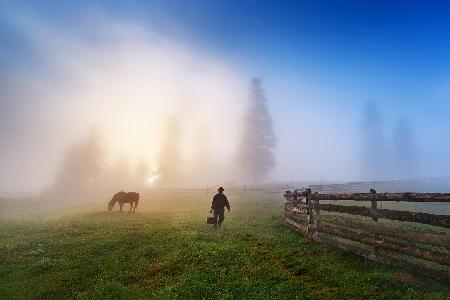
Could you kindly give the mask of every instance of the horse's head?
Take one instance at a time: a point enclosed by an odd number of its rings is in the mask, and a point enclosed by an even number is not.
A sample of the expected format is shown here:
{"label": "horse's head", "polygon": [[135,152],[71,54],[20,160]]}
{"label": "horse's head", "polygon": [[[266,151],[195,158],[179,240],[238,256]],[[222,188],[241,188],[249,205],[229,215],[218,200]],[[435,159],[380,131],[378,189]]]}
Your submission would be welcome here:
{"label": "horse's head", "polygon": [[111,212],[114,206],[115,202],[116,201],[112,200],[108,202],[108,212]]}

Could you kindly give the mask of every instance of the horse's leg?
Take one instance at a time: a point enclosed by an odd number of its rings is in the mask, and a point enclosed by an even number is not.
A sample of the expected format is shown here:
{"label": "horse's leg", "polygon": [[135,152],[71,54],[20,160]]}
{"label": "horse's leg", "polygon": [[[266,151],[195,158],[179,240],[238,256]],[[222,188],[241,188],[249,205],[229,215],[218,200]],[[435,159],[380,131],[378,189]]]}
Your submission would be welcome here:
{"label": "horse's leg", "polygon": [[135,200],[137,201],[134,202],[135,206],[134,204],[134,209],[133,213],[134,213],[137,207],[139,202],[139,198]]}
{"label": "horse's leg", "polygon": [[119,203],[120,207],[120,212],[122,212],[123,203]]}
{"label": "horse's leg", "polygon": [[133,207],[133,202],[130,202],[130,208],[128,213],[131,213],[131,211]]}

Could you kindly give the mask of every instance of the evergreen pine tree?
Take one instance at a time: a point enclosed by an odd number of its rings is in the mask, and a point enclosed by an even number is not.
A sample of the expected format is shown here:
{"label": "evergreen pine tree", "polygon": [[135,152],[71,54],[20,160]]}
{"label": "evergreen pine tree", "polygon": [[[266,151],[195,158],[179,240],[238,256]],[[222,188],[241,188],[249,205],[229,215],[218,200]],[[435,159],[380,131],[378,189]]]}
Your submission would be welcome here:
{"label": "evergreen pine tree", "polygon": [[245,182],[253,184],[260,183],[275,166],[274,149],[276,145],[276,138],[273,131],[272,124],[272,119],[268,110],[266,97],[259,78],[255,78],[251,81],[248,108],[245,116],[244,123],[243,134],[238,155],[238,162]]}

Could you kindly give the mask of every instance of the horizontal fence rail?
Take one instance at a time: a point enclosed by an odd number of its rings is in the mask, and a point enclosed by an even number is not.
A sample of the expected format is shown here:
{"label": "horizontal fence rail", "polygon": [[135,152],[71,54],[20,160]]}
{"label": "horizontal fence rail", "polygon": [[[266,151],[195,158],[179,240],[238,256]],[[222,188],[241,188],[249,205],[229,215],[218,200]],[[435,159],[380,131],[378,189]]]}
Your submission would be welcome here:
{"label": "horizontal fence rail", "polygon": [[[383,201],[441,203],[445,205],[450,205],[450,193],[378,193],[372,188],[369,193],[346,193],[340,194],[311,192],[311,188],[301,191],[288,191],[284,194],[285,200],[284,210],[285,214],[285,223],[315,241],[357,254],[369,259],[382,263],[400,266],[432,277],[443,282],[450,283],[450,216],[448,215],[379,208],[377,203]],[[348,200],[370,202],[370,206],[358,206],[348,205]],[[321,201],[336,201],[335,204],[321,203]]]}
{"label": "horizontal fence rail", "polygon": [[374,193],[361,193],[339,194],[325,194],[313,193],[310,195],[311,199],[324,200],[342,200],[365,201],[394,201],[423,202],[450,202],[450,193]]}
{"label": "horizontal fence rail", "polygon": [[383,181],[359,182],[336,183],[332,184],[311,184],[307,186],[314,192],[325,193],[349,193],[366,192],[371,188],[376,190],[379,192],[401,192],[405,191],[426,192],[431,190],[442,191],[447,191],[450,186],[450,178],[430,178],[428,179],[411,180]]}

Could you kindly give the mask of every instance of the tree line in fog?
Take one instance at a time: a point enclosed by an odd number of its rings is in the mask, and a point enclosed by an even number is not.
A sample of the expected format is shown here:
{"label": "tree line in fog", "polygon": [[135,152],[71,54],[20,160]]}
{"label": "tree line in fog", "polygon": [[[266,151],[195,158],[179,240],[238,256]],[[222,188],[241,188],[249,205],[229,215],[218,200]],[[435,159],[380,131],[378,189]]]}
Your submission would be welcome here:
{"label": "tree line in fog", "polygon": [[361,153],[361,175],[363,180],[417,179],[419,175],[419,157],[413,129],[408,121],[404,118],[399,118],[392,129],[386,131],[382,115],[377,106],[374,102],[370,101],[366,103],[363,113]]}
{"label": "tree line in fog", "polygon": [[[110,164],[106,160],[108,149],[105,148],[100,132],[94,129],[84,140],[68,148],[52,185],[47,191],[52,192],[64,192],[81,191],[97,189],[120,189],[149,187],[149,183],[155,187],[169,188],[184,186],[202,186],[213,183],[214,178],[213,174],[217,172],[218,166],[210,157],[207,135],[199,136],[195,142],[196,151],[189,164],[190,170],[183,168],[183,160],[179,142],[183,135],[183,129],[177,118],[173,116],[168,118],[163,134],[163,140],[159,150],[157,170],[153,170],[145,158],[141,158],[138,163],[133,165],[124,157],[120,157]],[[232,160],[227,165],[226,175],[228,184],[238,183],[257,184],[265,180],[276,164],[274,152],[277,141],[272,126],[272,119],[268,109],[266,95],[259,78],[254,78],[251,82],[243,123],[242,132],[237,135],[239,139],[238,148]]]}
{"label": "tree line in fog", "polygon": [[[106,162],[107,153],[100,132],[94,129],[83,141],[70,147],[67,150],[55,179],[49,190],[59,192],[105,188],[123,189],[130,188],[157,187],[168,188],[186,186],[204,186],[208,184],[218,184],[214,175],[222,172],[226,178],[220,178],[222,184],[255,184],[262,183],[268,178],[267,176],[276,166],[275,150],[277,139],[272,126],[272,119],[267,104],[267,100],[260,79],[256,78],[251,81],[245,113],[242,117],[243,124],[242,131],[236,136],[239,140],[235,155],[221,167],[212,158],[206,130],[196,138],[194,155],[189,158],[189,169],[186,169],[179,142],[183,135],[183,128],[176,117],[168,117],[158,157],[158,170],[153,170],[145,157],[136,158],[137,163],[131,164],[126,157],[119,157],[112,163]],[[362,111],[360,162],[361,176],[359,180],[413,179],[419,177],[419,156],[415,143],[414,132],[407,119],[399,118],[392,129],[386,130],[382,115],[375,103],[368,101]]]}

